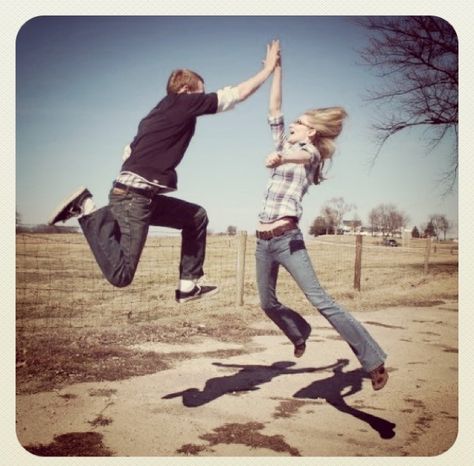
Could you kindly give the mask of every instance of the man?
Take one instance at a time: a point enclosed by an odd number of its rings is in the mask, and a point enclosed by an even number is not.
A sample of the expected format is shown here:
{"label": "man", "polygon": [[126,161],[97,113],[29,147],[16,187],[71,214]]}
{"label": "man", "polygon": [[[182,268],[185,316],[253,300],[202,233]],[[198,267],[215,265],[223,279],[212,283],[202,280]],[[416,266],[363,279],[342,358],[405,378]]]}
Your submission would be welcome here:
{"label": "man", "polygon": [[109,205],[96,210],[90,191],[85,188],[80,188],[59,205],[48,221],[51,225],[76,216],[98,264],[107,280],[114,286],[124,287],[132,282],[146,239],[150,225],[174,228],[182,231],[181,257],[179,270],[180,282],[175,294],[177,302],[181,303],[215,294],[218,290],[217,286],[205,286],[198,283],[203,274],[206,244],[207,213],[201,206],[162,194],[177,190],[177,177],[175,169],[182,159],[194,133],[197,117],[229,110],[255,92],[274,70],[279,56],[279,41],[273,41],[267,47],[266,57],[261,70],[254,76],[234,87],[226,87],[214,93],[205,94],[203,78],[191,70],[180,69],[171,73],[167,86],[167,94],[139,124],[137,134],[124,154],[124,162],[109,194]]}

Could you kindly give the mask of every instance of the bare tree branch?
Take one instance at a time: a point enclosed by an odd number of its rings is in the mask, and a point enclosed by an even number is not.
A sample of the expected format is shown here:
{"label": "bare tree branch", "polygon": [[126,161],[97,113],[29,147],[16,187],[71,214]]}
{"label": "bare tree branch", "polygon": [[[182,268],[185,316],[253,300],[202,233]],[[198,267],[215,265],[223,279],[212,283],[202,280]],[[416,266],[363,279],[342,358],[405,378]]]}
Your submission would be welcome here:
{"label": "bare tree branch", "polygon": [[447,22],[440,18],[428,16],[413,16],[409,17],[372,17],[360,18],[355,21],[371,32],[367,47],[360,52],[362,63],[370,67],[377,77],[381,78],[381,88],[368,91],[367,101],[377,102],[389,110],[389,114],[373,125],[376,135],[377,149],[372,161],[373,166],[386,142],[394,135],[409,128],[425,127],[425,136],[428,141],[427,148],[430,152],[443,140],[452,139],[453,150],[449,153],[450,161],[448,170],[443,176],[442,181],[448,188],[448,192],[454,188],[457,177],[458,158],[457,143],[458,109],[458,43],[455,31]]}

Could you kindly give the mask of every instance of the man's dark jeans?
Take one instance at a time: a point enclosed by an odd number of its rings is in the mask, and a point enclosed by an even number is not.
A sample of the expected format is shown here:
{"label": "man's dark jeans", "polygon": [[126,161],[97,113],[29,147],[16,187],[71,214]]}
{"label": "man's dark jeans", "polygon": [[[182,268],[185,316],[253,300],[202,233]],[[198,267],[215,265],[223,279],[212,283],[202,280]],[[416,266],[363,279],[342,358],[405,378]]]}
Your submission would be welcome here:
{"label": "man's dark jeans", "polygon": [[175,198],[162,195],[157,195],[151,199],[136,193],[116,194],[111,189],[108,205],[80,218],[79,222],[99,266],[107,280],[113,285],[119,287],[125,287],[132,282],[147,236],[149,226],[163,226],[181,230],[182,234],[181,256],[179,274],[181,279],[197,279],[203,275],[203,265],[205,257],[206,239],[206,230],[208,222],[206,211],[200,206]]}

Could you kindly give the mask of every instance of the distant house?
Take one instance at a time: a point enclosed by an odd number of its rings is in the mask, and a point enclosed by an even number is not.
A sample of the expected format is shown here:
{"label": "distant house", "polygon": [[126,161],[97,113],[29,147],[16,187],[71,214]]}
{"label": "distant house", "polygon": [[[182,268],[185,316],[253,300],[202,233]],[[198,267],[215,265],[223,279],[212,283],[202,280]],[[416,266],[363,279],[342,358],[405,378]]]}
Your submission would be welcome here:
{"label": "distant house", "polygon": [[357,234],[361,233],[363,229],[361,220],[343,220],[342,225],[342,230],[343,234]]}

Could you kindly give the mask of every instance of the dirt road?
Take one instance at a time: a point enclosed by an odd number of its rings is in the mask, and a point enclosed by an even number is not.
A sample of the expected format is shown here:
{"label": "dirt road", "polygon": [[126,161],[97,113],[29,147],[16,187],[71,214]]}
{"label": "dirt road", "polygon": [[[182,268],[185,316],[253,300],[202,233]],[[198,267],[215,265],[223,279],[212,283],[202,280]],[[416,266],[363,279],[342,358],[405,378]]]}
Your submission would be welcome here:
{"label": "dirt road", "polygon": [[[398,308],[354,314],[378,340],[389,356],[387,364],[391,379],[382,391],[374,392],[350,349],[320,316],[310,318],[313,329],[306,352],[301,359],[294,359],[291,345],[281,336],[258,336],[244,347],[247,353],[225,359],[203,357],[202,353],[212,350],[241,349],[241,345],[200,338],[178,350],[192,351],[196,357],[176,363],[175,367],[150,375],[114,382],[75,384],[57,391],[17,396],[17,432],[21,444],[38,454],[81,455],[87,454],[121,456],[322,456],[434,456],[448,450],[456,440],[458,421],[458,323],[457,302],[423,308]],[[157,344],[140,349],[172,353],[178,349],[172,345]],[[259,325],[274,326],[269,321]]]}

